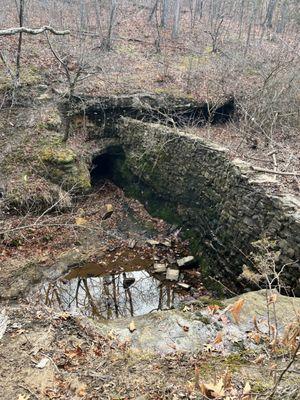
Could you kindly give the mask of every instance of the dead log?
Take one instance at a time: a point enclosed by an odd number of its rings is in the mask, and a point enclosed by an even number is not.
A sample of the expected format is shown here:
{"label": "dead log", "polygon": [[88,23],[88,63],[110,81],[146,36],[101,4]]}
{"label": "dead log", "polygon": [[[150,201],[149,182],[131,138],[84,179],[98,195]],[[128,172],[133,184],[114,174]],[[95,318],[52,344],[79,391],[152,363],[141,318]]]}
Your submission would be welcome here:
{"label": "dead log", "polygon": [[55,35],[66,35],[70,34],[70,30],[59,31],[50,26],[43,26],[43,27],[35,29],[33,28],[19,27],[0,30],[0,36],[9,36],[17,34],[24,33],[33,35],[37,35],[48,31]]}

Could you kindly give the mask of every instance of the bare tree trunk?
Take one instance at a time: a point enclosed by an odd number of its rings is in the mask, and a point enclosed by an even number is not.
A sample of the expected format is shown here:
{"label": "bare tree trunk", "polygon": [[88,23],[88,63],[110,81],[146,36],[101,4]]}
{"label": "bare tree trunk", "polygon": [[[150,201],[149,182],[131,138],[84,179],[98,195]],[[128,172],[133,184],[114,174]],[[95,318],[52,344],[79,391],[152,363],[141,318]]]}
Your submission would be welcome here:
{"label": "bare tree trunk", "polygon": [[201,19],[203,15],[203,0],[196,0],[195,11],[195,15],[199,15],[200,20]]}
{"label": "bare tree trunk", "polygon": [[285,0],[283,0],[281,5],[280,16],[279,20],[277,24],[276,31],[278,33],[283,33],[285,29],[287,20],[288,12],[287,1]]}
{"label": "bare tree trunk", "polygon": [[149,16],[148,20],[151,21],[152,21],[154,14],[155,16],[157,11],[158,5],[160,0],[155,0],[155,2],[153,6],[149,15]]}
{"label": "bare tree trunk", "polygon": [[164,28],[166,28],[167,24],[168,14],[168,9],[169,7],[168,0],[162,0],[162,5],[161,22],[161,26]]}
{"label": "bare tree trunk", "polygon": [[248,51],[250,44],[252,30],[254,23],[256,15],[257,10],[256,5],[254,1],[252,1],[252,13],[251,18],[250,18],[248,27],[247,36],[246,44],[244,54],[246,55]]}
{"label": "bare tree trunk", "polygon": [[[101,30],[101,23],[100,14],[98,6],[98,2],[97,0],[94,0],[94,7],[96,19],[96,24],[98,32]],[[100,4],[102,2],[100,1],[99,1]]]}
{"label": "bare tree trunk", "polygon": [[107,50],[111,50],[112,46],[112,41],[113,29],[115,25],[115,20],[117,5],[117,0],[111,0],[111,4],[109,17],[109,21],[108,32],[106,40],[105,47]]}
{"label": "bare tree trunk", "polygon": [[[17,51],[16,66],[15,85],[18,86],[20,81],[20,67],[21,59],[22,45],[23,37],[23,33],[22,30],[19,34],[18,47]],[[19,24],[20,28],[23,27],[24,17],[24,4],[25,0],[20,0],[19,7]]]}
{"label": "bare tree trunk", "polygon": [[180,10],[181,0],[175,0],[174,18],[172,34],[172,37],[173,39],[178,37],[179,29],[180,14]]}
{"label": "bare tree trunk", "polygon": [[272,28],[273,19],[274,13],[277,3],[278,0],[270,0],[268,4],[266,16],[264,24],[267,28]]}
{"label": "bare tree trunk", "polygon": [[239,27],[239,33],[238,38],[240,39],[241,37],[243,24],[244,14],[245,4],[245,0],[242,0],[241,3],[240,10]]}

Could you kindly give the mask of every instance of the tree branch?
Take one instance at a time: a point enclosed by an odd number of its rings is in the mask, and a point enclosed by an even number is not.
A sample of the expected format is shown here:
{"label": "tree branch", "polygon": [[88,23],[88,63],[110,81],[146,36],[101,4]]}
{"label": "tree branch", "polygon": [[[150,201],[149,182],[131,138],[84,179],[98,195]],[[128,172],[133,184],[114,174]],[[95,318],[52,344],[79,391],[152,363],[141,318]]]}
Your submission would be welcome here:
{"label": "tree branch", "polygon": [[8,36],[23,33],[34,35],[40,34],[44,32],[48,31],[55,35],[66,35],[70,34],[70,30],[59,31],[50,26],[43,26],[43,27],[35,29],[23,27],[12,28],[1,30],[0,31],[0,36]]}
{"label": "tree branch", "polygon": [[300,171],[291,172],[287,172],[274,170],[266,169],[258,167],[251,166],[251,169],[255,171],[260,172],[268,173],[277,175],[294,176],[300,176]]}

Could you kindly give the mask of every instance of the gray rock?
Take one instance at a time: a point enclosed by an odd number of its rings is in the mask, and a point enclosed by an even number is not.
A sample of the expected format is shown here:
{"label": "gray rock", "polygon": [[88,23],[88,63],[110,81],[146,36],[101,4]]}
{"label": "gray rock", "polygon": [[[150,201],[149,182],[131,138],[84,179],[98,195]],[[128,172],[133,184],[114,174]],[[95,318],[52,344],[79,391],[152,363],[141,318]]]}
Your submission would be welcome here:
{"label": "gray rock", "polygon": [[182,258],[178,260],[177,259],[177,264],[180,268],[189,266],[194,263],[195,259],[193,256],[189,256]]}
{"label": "gray rock", "polygon": [[179,279],[179,271],[180,270],[176,269],[167,268],[166,278],[167,280],[176,281]]}
{"label": "gray rock", "polygon": [[166,272],[167,268],[166,264],[156,263],[153,266],[154,272],[159,273],[161,273]]}

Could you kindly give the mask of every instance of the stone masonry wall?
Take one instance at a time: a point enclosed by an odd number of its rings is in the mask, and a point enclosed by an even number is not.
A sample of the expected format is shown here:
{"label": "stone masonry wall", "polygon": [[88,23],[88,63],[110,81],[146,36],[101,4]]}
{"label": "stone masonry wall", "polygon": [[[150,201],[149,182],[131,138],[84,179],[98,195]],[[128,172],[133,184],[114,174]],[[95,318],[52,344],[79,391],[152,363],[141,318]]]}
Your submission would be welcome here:
{"label": "stone masonry wall", "polygon": [[157,124],[146,123],[128,118],[121,118],[118,125],[118,134],[120,143],[124,150],[126,167],[161,199],[175,205],[177,214],[186,228],[189,228],[198,239],[199,251],[202,251],[206,272],[218,280],[230,282],[245,289],[250,285],[243,277],[242,273],[245,265],[253,271],[253,263],[250,254],[254,249],[252,242],[265,238],[271,239],[276,255],[276,271],[283,269],[281,280],[289,291],[293,290],[296,295],[300,295],[300,200],[292,196],[272,196],[266,189],[271,178],[251,169],[250,165],[238,160],[230,161],[226,154],[226,150],[187,133]]}

